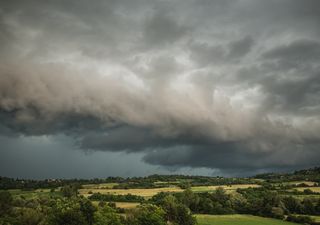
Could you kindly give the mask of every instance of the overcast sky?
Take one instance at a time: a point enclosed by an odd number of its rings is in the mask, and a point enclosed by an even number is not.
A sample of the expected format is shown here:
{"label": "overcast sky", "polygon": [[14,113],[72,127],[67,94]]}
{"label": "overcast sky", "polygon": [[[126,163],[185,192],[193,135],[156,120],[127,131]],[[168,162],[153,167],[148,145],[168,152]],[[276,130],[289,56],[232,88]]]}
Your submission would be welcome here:
{"label": "overcast sky", "polygon": [[0,176],[35,178],[73,177],[142,176],[155,173],[177,173],[206,175],[245,176],[268,171],[287,171],[320,165],[320,0],[114,0],[26,1],[5,0],[0,2]]}

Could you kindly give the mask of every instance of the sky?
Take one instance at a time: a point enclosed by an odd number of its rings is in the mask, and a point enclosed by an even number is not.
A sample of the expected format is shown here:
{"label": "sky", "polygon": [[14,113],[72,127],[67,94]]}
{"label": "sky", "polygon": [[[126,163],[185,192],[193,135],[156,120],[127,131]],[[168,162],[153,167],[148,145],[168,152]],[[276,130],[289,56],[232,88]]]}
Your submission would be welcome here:
{"label": "sky", "polygon": [[113,176],[145,176],[151,174],[182,174],[216,176],[250,176],[256,173],[286,171],[319,166],[320,162],[320,0],[95,0],[91,1],[79,0],[62,1],[58,0],[3,0],[0,4],[0,176],[40,179],[49,178],[91,178]]}

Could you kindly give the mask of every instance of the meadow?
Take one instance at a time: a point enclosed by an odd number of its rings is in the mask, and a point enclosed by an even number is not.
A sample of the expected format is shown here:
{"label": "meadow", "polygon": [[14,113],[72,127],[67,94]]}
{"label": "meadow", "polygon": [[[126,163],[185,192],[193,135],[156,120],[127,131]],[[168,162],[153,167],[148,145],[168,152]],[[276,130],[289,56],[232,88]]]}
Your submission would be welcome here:
{"label": "meadow", "polygon": [[84,188],[79,190],[79,194],[83,195],[86,197],[92,194],[89,193],[113,194],[120,195],[124,195],[129,194],[141,196],[147,198],[149,198],[153,196],[158,193],[163,192],[181,192],[184,190],[178,187],[174,186],[173,187],[157,188],[152,188],[146,189],[142,188],[132,189],[104,189],[88,188]]}
{"label": "meadow", "polygon": [[[130,216],[133,212],[139,212],[143,217],[154,218],[170,218],[170,222],[178,224],[186,224],[179,219],[190,221],[189,225],[196,225],[191,215],[195,215],[199,225],[267,225],[320,224],[320,188],[319,183],[320,171],[316,168],[299,173],[282,175],[272,174],[261,175],[253,178],[233,178],[189,176],[173,175],[174,176],[156,175],[140,178],[112,178],[88,180],[20,180],[8,178],[0,179],[2,201],[8,201],[8,207],[12,210],[4,217],[0,217],[0,224],[8,219],[22,221],[27,220],[30,216],[46,221],[53,217],[59,219],[69,219],[69,215],[64,215],[64,208],[71,210],[70,215],[79,213],[79,205],[83,215],[90,212],[82,210],[87,209],[92,209],[96,215],[96,219],[102,218],[104,213],[109,213],[112,217],[122,216],[124,221],[128,220],[124,225],[131,225]],[[159,217],[162,209],[168,217]],[[73,218],[82,218],[81,215]]]}
{"label": "meadow", "polygon": [[235,215],[196,215],[197,220],[199,225],[294,225],[297,223],[293,223],[285,221],[274,219],[255,216],[234,214]]}
{"label": "meadow", "polygon": [[[111,194],[124,195],[129,194],[141,196],[147,198],[147,199],[161,192],[170,192],[174,193],[179,192],[185,191],[184,190],[177,186],[171,185],[170,187],[158,188],[145,188],[123,189],[117,189],[105,188],[106,184],[102,185],[83,185],[83,188],[79,190],[80,194],[85,196],[86,197],[90,196],[92,193]],[[260,185],[254,184],[240,184],[236,185],[225,185],[203,186],[194,186],[190,188],[194,192],[210,192],[214,191],[219,187],[220,187],[224,188],[227,192],[231,192],[235,191],[239,188],[240,189],[245,189],[251,187],[253,188],[260,187]],[[116,185],[114,184],[110,185],[109,186],[109,187],[113,185]]]}

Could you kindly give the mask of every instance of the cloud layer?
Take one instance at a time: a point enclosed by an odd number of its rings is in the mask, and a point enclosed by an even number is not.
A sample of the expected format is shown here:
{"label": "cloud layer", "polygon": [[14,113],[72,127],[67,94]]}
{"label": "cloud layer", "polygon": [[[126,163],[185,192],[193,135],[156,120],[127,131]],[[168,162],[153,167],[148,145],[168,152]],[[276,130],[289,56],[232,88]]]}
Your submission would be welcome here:
{"label": "cloud layer", "polygon": [[138,152],[143,155],[142,161],[171,168],[184,167],[205,167],[228,172],[287,169],[318,165],[320,157],[320,63],[320,5],[318,0],[302,1],[253,1],[245,0],[223,1],[177,1],[108,1],[82,1],[5,1],[0,10],[0,58],[0,135],[5,136],[16,136],[67,135],[83,150],[126,152]]}

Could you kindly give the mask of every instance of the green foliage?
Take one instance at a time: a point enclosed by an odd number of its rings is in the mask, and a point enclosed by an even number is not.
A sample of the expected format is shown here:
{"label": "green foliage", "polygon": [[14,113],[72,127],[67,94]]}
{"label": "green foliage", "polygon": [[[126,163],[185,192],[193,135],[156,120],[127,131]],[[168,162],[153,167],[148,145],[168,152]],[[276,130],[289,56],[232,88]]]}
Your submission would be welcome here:
{"label": "green foliage", "polygon": [[19,210],[15,215],[16,222],[14,223],[17,225],[36,225],[44,223],[45,219],[45,215],[38,210],[37,209],[29,208],[21,208],[23,209],[19,209]]}
{"label": "green foliage", "polygon": [[93,224],[94,220],[94,213],[96,209],[95,208],[90,201],[87,200],[82,198],[75,198],[73,199],[57,199],[51,209],[51,215],[50,213],[49,223],[53,225],[58,225],[62,224],[67,225],[73,225],[77,224],[81,225],[84,224],[88,225]]}
{"label": "green foliage", "polygon": [[107,201],[124,202],[143,202],[144,200],[144,198],[140,196],[129,194],[123,195],[119,195],[107,194],[93,193],[89,198],[90,200],[99,201]]}
{"label": "green foliage", "polygon": [[76,196],[78,194],[78,190],[80,187],[80,185],[78,184],[73,184],[71,185],[66,185],[61,188],[62,195],[65,197],[69,197],[68,198]]}
{"label": "green foliage", "polygon": [[8,191],[1,191],[0,194],[0,216],[2,216],[10,212],[12,208],[13,200],[12,196],[11,195]]}
{"label": "green foliage", "polygon": [[93,224],[98,225],[122,225],[121,218],[116,212],[114,209],[106,205],[104,207],[95,212],[94,217],[95,223]]}
{"label": "green foliage", "polygon": [[148,204],[138,206],[136,209],[134,209],[128,214],[126,222],[127,225],[166,225],[165,214],[164,210],[157,206]]}
{"label": "green foliage", "polygon": [[312,224],[314,223],[313,219],[309,216],[300,216],[290,215],[287,217],[287,221],[298,223],[305,224]]}
{"label": "green foliage", "polygon": [[92,225],[94,222],[94,214],[96,210],[96,208],[92,205],[91,201],[90,201],[86,199],[81,199],[80,202],[80,210],[84,216],[86,221],[88,225]]}

